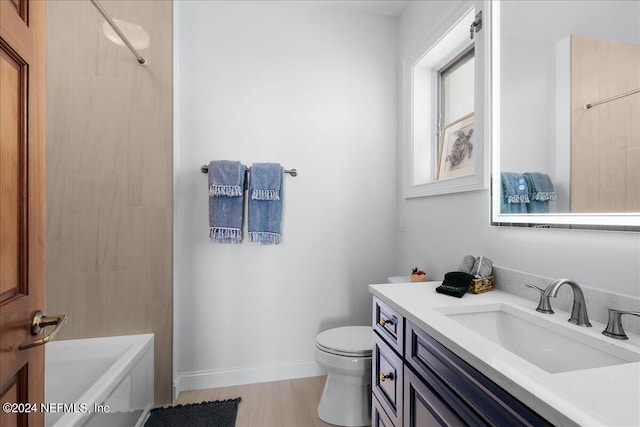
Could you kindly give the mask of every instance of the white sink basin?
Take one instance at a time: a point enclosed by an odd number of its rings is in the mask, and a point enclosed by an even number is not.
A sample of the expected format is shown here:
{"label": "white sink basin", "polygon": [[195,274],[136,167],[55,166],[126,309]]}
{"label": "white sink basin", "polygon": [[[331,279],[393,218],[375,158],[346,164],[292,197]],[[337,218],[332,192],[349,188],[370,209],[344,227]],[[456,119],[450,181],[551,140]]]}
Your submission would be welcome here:
{"label": "white sink basin", "polygon": [[508,351],[550,373],[558,373],[616,365],[640,361],[640,353],[622,348],[599,337],[595,337],[579,330],[580,327],[570,324],[562,325],[542,317],[532,308],[531,312],[506,304],[491,304],[487,305],[450,307],[437,309],[443,314]]}

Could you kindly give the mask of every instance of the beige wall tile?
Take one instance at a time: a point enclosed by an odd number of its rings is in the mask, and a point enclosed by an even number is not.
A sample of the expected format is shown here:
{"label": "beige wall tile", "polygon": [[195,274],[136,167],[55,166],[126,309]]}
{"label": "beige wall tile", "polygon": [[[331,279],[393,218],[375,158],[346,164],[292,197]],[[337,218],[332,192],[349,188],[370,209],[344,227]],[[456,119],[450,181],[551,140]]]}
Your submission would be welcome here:
{"label": "beige wall tile", "polygon": [[123,302],[122,297],[112,292],[107,294],[107,307],[108,319],[105,328],[110,335],[123,335],[136,334],[146,332],[147,304],[144,302]]}
{"label": "beige wall tile", "polygon": [[134,270],[120,271],[116,272],[116,280],[113,286],[113,293],[119,295],[127,295],[126,300],[129,302],[146,302],[149,298],[151,283],[146,277],[146,272],[144,268]]}
{"label": "beige wall tile", "polygon": [[[146,263],[148,270],[148,279],[151,284],[171,282],[172,266],[171,233],[172,227],[171,223],[172,217],[170,208],[160,208],[146,210],[146,232]],[[155,302],[166,302],[171,301],[172,291],[171,287],[157,286],[154,285],[150,287],[151,293],[148,300]]]}
{"label": "beige wall tile", "polygon": [[[101,282],[99,273],[72,273],[71,301],[72,305],[71,312],[68,316],[68,321],[73,333],[73,338],[81,338],[105,336],[106,328],[105,329],[106,290]],[[55,286],[53,283],[49,286]]]}
{"label": "beige wall tile", "polygon": [[125,266],[118,266],[118,253],[126,247],[126,225],[128,221],[127,210],[123,208],[124,203],[126,184],[126,177],[115,175],[87,175],[73,174],[72,179],[73,238],[74,245],[72,271],[115,271]]}
{"label": "beige wall tile", "polygon": [[72,187],[71,176],[61,171],[67,166],[62,154],[64,147],[69,142],[56,142],[47,140],[47,176],[46,180],[47,210],[46,225],[48,241],[72,241],[72,212],[73,206],[71,202],[72,192]]}
{"label": "beige wall tile", "polygon": [[171,126],[171,116],[164,113],[132,112],[130,116],[128,140],[129,144],[128,174],[131,178],[129,186],[128,201],[130,206],[157,207],[171,207],[172,169]]}
{"label": "beige wall tile", "polygon": [[107,40],[102,31],[103,20],[89,2],[58,0],[47,4],[47,309],[52,313],[67,312],[69,323],[59,338],[79,338],[151,332],[155,334],[156,403],[168,403],[171,397],[171,304],[172,102],[171,3],[162,1],[103,0],[103,6],[113,17],[141,25],[151,34],[152,44],[143,53],[149,60],[148,67],[139,66],[128,50]]}
{"label": "beige wall tile", "polygon": [[155,333],[155,384],[156,398],[163,402],[171,402],[171,384],[172,362],[171,355],[166,353],[163,349],[172,347],[172,324],[170,315],[172,308],[172,304],[169,300],[164,302],[151,302],[147,304],[147,331]]}
{"label": "beige wall tile", "polygon": [[122,253],[125,257],[125,270],[130,273],[135,273],[135,278],[142,281],[147,285],[144,289],[148,289],[152,284],[148,277],[146,248],[147,236],[147,229],[145,225],[146,221],[146,214],[145,209],[128,207],[129,214],[129,221],[125,228],[127,239],[127,244]]}
{"label": "beige wall tile", "polygon": [[[65,314],[70,318],[72,310],[72,302],[70,297],[73,293],[71,275],[71,264],[72,244],[69,242],[60,242],[49,240],[46,245],[47,277],[45,312],[48,315],[54,315]],[[73,336],[72,327],[69,323],[57,334],[57,339],[67,339]]]}
{"label": "beige wall tile", "polygon": [[[72,271],[77,272],[93,272],[97,271],[98,245],[98,212],[91,213],[76,213],[72,214],[73,221],[72,260]],[[47,284],[50,286],[57,286],[53,282]]]}

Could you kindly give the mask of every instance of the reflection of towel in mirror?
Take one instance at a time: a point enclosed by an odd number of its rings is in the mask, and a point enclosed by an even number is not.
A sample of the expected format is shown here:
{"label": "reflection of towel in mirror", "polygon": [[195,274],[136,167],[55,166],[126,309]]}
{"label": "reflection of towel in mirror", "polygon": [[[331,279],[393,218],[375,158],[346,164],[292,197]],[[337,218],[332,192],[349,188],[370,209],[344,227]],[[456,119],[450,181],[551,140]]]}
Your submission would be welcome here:
{"label": "reflection of towel in mirror", "polygon": [[264,245],[279,244],[281,235],[282,211],[282,185],[283,169],[280,164],[272,163],[257,163],[252,165],[250,170],[249,189],[250,194],[248,206],[248,224],[249,238],[251,242],[259,242]]}
{"label": "reflection of towel in mirror", "polygon": [[523,174],[523,176],[527,183],[529,190],[529,194],[530,202],[527,206],[527,212],[532,213],[549,213],[549,201],[555,201],[557,197],[551,178],[545,173],[527,172]]}
{"label": "reflection of towel in mirror", "polygon": [[526,204],[530,202],[529,195],[529,190],[527,186],[525,178],[521,174],[509,172],[501,172],[501,213],[505,214],[516,213],[526,213],[527,209]]}

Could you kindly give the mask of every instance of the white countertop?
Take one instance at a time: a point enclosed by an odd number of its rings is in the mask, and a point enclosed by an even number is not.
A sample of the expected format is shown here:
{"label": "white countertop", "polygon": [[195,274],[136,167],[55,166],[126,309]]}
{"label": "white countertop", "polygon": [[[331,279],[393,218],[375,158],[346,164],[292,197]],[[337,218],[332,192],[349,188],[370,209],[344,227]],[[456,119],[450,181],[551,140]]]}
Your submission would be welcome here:
{"label": "white countertop", "polygon": [[598,368],[556,373],[549,373],[456,322],[436,309],[445,307],[500,303],[504,303],[530,310],[536,316],[570,327],[610,345],[640,353],[640,336],[627,333],[629,340],[625,341],[611,339],[601,334],[606,325],[592,321],[592,328],[582,327],[568,323],[569,313],[556,310],[555,314],[543,314],[535,311],[536,303],[498,290],[476,295],[468,293],[461,299],[437,293],[434,288],[441,282],[425,282],[419,283],[369,285],[369,291],[396,310],[497,384],[554,424],[561,426],[574,425],[615,427],[628,426],[640,426],[640,361]]}

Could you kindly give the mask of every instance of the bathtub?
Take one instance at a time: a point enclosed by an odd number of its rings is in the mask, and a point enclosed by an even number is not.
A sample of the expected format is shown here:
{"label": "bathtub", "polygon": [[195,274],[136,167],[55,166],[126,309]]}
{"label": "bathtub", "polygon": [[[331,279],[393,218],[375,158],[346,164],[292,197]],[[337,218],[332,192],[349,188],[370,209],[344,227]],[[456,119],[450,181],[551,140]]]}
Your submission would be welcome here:
{"label": "bathtub", "polygon": [[45,426],[50,427],[94,426],[125,427],[142,426],[154,401],[154,334],[124,336],[56,341],[48,343],[45,348],[45,405],[42,410],[45,414]]}

